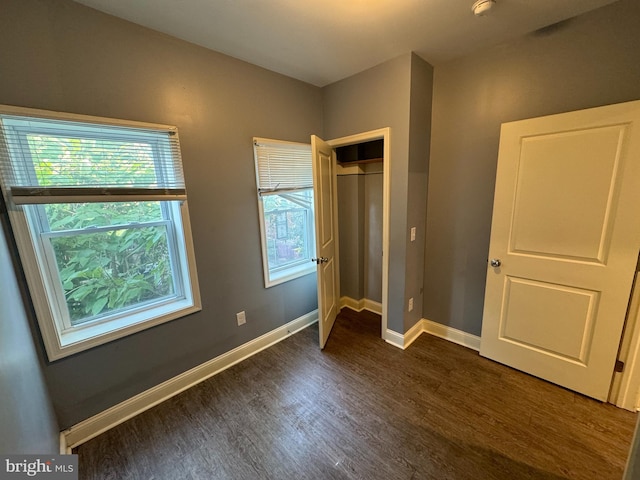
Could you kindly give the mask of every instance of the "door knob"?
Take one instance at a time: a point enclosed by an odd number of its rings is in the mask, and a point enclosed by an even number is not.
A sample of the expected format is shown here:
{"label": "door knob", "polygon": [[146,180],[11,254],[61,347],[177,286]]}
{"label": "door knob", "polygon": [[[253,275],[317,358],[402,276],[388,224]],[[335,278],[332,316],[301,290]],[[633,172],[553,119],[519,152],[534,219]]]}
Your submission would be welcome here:
{"label": "door knob", "polygon": [[493,267],[500,267],[501,265],[501,260],[499,259],[491,259],[490,261],[490,265]]}

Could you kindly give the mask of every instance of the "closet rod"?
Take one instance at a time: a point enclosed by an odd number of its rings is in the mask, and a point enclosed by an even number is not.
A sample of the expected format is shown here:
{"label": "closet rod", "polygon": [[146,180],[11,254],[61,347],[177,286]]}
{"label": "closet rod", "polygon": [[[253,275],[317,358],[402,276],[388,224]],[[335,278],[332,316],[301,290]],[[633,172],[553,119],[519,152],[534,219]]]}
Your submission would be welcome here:
{"label": "closet rod", "polygon": [[335,175],[339,176],[358,176],[365,175],[363,176],[370,175],[381,175],[384,173],[382,172],[365,172],[361,173],[356,173],[338,174]]}

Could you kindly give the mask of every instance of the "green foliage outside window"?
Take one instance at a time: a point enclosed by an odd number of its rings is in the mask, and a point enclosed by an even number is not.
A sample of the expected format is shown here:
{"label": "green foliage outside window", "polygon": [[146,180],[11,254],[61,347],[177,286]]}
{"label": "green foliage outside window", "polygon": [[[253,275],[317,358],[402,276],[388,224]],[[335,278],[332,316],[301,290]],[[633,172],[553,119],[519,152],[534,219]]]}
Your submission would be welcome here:
{"label": "green foliage outside window", "polygon": [[[171,295],[174,291],[168,247],[166,225],[108,230],[91,234],[91,227],[76,234],[52,237],[51,241],[72,324],[77,324],[91,317]],[[117,224],[137,211],[144,215],[144,210],[155,210],[158,204],[149,201],[150,205],[136,204],[130,209],[127,204],[72,204],[46,205],[47,215],[53,225],[66,224],[70,228],[87,228],[82,224],[95,219],[97,226],[104,223]],[[66,207],[76,212],[76,217],[64,212]],[[114,210],[111,217],[105,216],[105,210]],[[78,219],[71,223],[68,219]]]}

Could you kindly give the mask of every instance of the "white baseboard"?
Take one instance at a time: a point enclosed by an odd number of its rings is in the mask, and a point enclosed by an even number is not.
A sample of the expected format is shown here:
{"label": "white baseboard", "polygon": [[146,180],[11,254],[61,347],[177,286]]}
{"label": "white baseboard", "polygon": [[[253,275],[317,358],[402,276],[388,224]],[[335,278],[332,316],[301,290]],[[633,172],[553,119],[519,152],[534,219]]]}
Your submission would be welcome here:
{"label": "white baseboard", "polygon": [[61,450],[64,441],[64,448],[66,452],[137,415],[203,381],[286,338],[316,322],[318,318],[318,311],[315,310],[259,337],[143,392],[75,425],[61,433]]}
{"label": "white baseboard", "polygon": [[386,342],[394,346],[404,350],[405,348],[404,339],[404,335],[389,329],[387,329],[385,333],[385,337],[384,338]]}
{"label": "white baseboard", "polygon": [[420,320],[411,328],[404,334],[404,347],[405,349],[411,345],[425,330],[424,327],[424,320]]}
{"label": "white baseboard", "polygon": [[480,351],[480,337],[470,334],[466,332],[425,319],[421,319],[411,328],[404,335],[391,330],[387,329],[385,335],[385,341],[388,343],[404,350],[408,347],[423,333],[427,333],[477,351]]}
{"label": "white baseboard", "polygon": [[365,310],[381,315],[382,313],[382,304],[373,300],[365,299],[356,300],[350,297],[344,296],[340,298],[340,308],[347,307],[358,312]]}
{"label": "white baseboard", "polygon": [[382,303],[367,299],[364,299],[364,309],[377,314],[382,315]]}
{"label": "white baseboard", "polygon": [[407,331],[404,335],[389,329],[386,330],[385,335],[385,341],[390,344],[403,350],[407,348],[424,332],[423,325],[423,320],[419,320],[413,327]]}
{"label": "white baseboard", "polygon": [[430,320],[422,319],[423,327],[423,331],[432,335],[448,340],[452,342],[477,351],[480,351],[480,337]]}

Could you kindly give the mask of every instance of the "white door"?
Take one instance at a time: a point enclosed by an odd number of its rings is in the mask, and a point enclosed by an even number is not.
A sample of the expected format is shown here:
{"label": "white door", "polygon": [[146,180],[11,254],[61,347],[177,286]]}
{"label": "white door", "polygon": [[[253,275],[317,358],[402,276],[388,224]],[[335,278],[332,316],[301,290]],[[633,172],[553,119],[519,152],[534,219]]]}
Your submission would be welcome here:
{"label": "white door", "polygon": [[607,399],[640,247],[640,101],[502,124],[480,353],[487,357],[603,401]]}
{"label": "white door", "polygon": [[311,139],[313,159],[313,171],[315,216],[317,277],[318,291],[319,333],[320,348],[324,348],[338,313],[339,289],[339,280],[337,228],[337,206],[335,200],[336,186],[335,161],[332,147],[317,136],[312,135]]}

